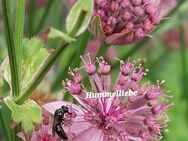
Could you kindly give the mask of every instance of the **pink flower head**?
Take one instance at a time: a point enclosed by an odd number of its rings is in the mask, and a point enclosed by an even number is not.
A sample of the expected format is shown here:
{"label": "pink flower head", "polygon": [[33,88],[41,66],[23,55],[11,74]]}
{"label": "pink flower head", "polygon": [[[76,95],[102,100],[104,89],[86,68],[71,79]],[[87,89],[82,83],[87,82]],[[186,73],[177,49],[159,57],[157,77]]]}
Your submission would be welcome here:
{"label": "pink flower head", "polygon": [[129,44],[137,41],[141,39],[146,36],[155,29],[155,27],[159,24],[161,19],[163,15],[162,9],[159,7],[162,5],[162,1],[166,1],[164,0],[95,0],[95,6],[93,15],[92,20],[90,26],[90,31],[98,38],[103,42],[104,42],[108,44]]}
{"label": "pink flower head", "polygon": [[[161,82],[158,81],[157,85],[152,85],[148,83],[141,85],[141,81],[146,73],[148,71],[144,71],[143,66],[139,61],[135,62],[129,62],[125,63],[122,61],[120,61],[120,70],[116,80],[114,84],[111,84],[111,67],[102,57],[93,62],[88,54],[89,59],[89,63],[84,61],[84,66],[80,69],[76,69],[70,72],[73,77],[72,81],[67,79],[64,83],[66,89],[79,103],[81,107],[69,103],[69,105],[72,105],[75,110],[76,114],[72,123],[67,130],[65,125],[63,127],[65,130],[69,139],[73,141],[126,141],[131,140],[138,141],[155,140],[159,140],[162,136],[161,132],[161,128],[166,127],[168,119],[166,115],[166,111],[172,105],[167,103],[167,99],[171,97],[165,94],[168,93],[166,91],[161,89],[160,86]],[[58,108],[63,105],[67,105],[67,102],[60,101],[47,104],[43,106],[52,113]],[[129,91],[136,92],[136,95],[121,96],[115,95],[113,96],[108,93],[112,93],[120,91],[123,92],[127,92]],[[77,75],[81,75],[80,71],[82,70],[86,73],[88,78],[88,82],[84,84],[83,79],[78,79],[82,81],[76,81]],[[91,95],[94,97],[88,97],[88,93],[98,93],[99,95]],[[101,93],[105,93],[106,97],[98,97]],[[87,84],[88,88],[85,88]]]}
{"label": "pink flower head", "polygon": [[42,123],[40,125],[36,125],[32,132],[28,134],[21,132],[17,135],[25,141],[61,141],[61,139],[56,135],[52,135],[52,123],[53,125],[52,121],[53,121],[49,112],[44,109],[43,109],[42,113],[43,119]]}

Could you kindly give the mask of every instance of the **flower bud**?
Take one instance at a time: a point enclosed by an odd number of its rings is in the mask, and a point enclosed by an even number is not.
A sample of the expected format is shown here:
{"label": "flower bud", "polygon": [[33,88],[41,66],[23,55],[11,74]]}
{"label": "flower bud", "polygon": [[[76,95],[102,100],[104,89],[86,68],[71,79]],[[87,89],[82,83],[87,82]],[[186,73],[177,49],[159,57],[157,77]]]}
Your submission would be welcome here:
{"label": "flower bud", "polygon": [[[161,2],[156,0],[126,0],[116,1],[98,0],[94,0],[95,2],[94,12],[92,18],[92,20],[90,26],[90,30],[101,42],[105,42],[107,44],[129,44],[137,41],[141,39],[155,29],[156,25],[158,25],[162,17],[161,18],[161,13],[162,9],[159,6]],[[145,22],[146,21],[144,20],[148,18],[151,22],[150,23],[146,23],[149,25],[148,30]],[[100,19],[100,25],[96,24],[95,20],[98,20],[96,19]],[[96,30],[97,27],[100,30]],[[101,32],[96,32],[96,31],[100,31]]]}

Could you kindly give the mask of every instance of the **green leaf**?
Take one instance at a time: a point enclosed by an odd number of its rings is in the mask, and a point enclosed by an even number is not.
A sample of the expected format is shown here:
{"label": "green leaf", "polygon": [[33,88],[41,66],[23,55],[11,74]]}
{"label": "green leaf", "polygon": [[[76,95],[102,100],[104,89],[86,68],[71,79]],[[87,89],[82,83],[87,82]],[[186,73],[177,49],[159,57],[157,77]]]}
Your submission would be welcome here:
{"label": "green leaf", "polygon": [[[33,38],[30,40],[26,38],[26,39],[23,40],[23,52],[21,58],[21,84],[20,82],[21,86],[22,91],[23,91],[35,76],[37,72],[40,68],[40,67],[44,62],[45,60],[48,56],[49,55],[47,51],[44,47],[44,43],[38,38]],[[10,69],[8,63],[7,64],[5,69],[4,76],[5,79],[9,84],[11,88],[11,80]]]}
{"label": "green leaf", "polygon": [[60,38],[64,41],[68,43],[70,43],[74,41],[76,41],[76,40],[70,37],[59,30],[58,30],[54,28],[50,28],[48,32],[48,36],[47,34],[48,39]]}
{"label": "green leaf", "polygon": [[39,106],[32,100],[26,100],[22,105],[18,105],[14,102],[13,98],[9,96],[9,97],[4,98],[4,100],[6,104],[11,111],[12,112],[11,117],[12,115],[12,120],[17,124],[21,123],[22,128],[23,128],[26,133],[30,132],[33,128],[33,124],[37,124],[41,123],[42,119],[42,114],[40,106]]}
{"label": "green leaf", "polygon": [[86,10],[87,11],[87,15],[81,27],[77,33],[77,36],[84,32],[87,28],[90,22],[93,11],[94,5],[94,1],[92,0],[78,0],[71,10],[66,20],[66,28],[68,33],[69,33],[73,30],[76,25],[75,25],[80,13],[82,10]]}

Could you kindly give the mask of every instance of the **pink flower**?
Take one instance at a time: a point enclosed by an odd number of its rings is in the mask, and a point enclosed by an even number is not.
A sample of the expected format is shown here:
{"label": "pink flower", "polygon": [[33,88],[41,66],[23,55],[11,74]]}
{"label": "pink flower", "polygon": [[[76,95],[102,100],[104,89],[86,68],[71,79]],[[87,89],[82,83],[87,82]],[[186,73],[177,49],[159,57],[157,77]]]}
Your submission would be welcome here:
{"label": "pink flower", "polygon": [[[104,61],[102,57],[97,59],[95,62],[91,61],[90,55],[88,57],[89,61],[87,64],[84,60],[84,65],[82,68],[86,73],[88,77],[89,82],[85,83],[83,82],[83,78],[80,72],[82,69],[76,69],[70,72],[73,77],[72,81],[67,79],[64,83],[66,89],[78,102],[81,105],[79,106],[66,102],[60,101],[49,103],[43,106],[50,112],[54,113],[56,109],[60,108],[63,105],[71,105],[72,108],[76,113],[70,125],[70,121],[66,126],[66,121],[62,126],[67,134],[69,140],[74,141],[126,141],[130,140],[139,141],[154,140],[158,140],[162,137],[161,130],[162,128],[167,126],[168,119],[166,115],[166,110],[173,104],[168,104],[167,100],[171,96],[166,95],[166,91],[161,89],[160,86],[161,82],[158,81],[157,85],[152,85],[148,83],[141,85],[141,81],[143,77],[146,73],[143,69],[142,65],[139,61],[135,62],[129,62],[125,63],[120,60],[120,71],[117,77],[115,84],[111,85],[111,80],[110,73],[111,67],[108,63]],[[137,92],[137,96],[108,97],[102,98],[86,98],[88,92],[99,93],[103,93],[116,92],[119,90],[126,92],[129,91]],[[89,87],[86,89],[86,85]]]}
{"label": "pink flower", "polygon": [[21,132],[17,135],[25,141],[61,141],[61,139],[56,135],[52,135],[52,120],[51,116],[49,112],[43,109],[43,122],[39,125],[36,126],[31,133],[28,134]]}
{"label": "pink flower", "polygon": [[[167,7],[163,4],[168,4],[172,1],[168,2],[169,0],[95,0],[95,6],[92,20],[90,26],[90,30],[99,40],[108,44],[129,44],[137,41],[141,39],[146,36],[153,31],[158,24],[159,24],[162,17],[167,12],[162,10]],[[162,2],[166,1],[166,3]]]}

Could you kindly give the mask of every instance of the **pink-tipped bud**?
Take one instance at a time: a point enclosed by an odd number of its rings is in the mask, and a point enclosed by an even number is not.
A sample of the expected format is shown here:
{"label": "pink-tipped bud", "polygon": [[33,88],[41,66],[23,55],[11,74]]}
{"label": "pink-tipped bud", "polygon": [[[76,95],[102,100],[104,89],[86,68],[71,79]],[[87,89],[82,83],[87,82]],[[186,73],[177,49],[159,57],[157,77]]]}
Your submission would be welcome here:
{"label": "pink-tipped bud", "polygon": [[91,75],[95,74],[96,70],[96,66],[91,64],[92,65],[89,65],[85,66],[85,71],[89,74],[87,75]]}
{"label": "pink-tipped bud", "polygon": [[136,82],[140,81],[142,78],[144,73],[143,72],[141,67],[138,72],[133,72],[132,76],[132,80]]}
{"label": "pink-tipped bud", "polygon": [[66,84],[67,86],[66,87],[68,91],[72,94],[81,94],[82,90],[81,85],[77,83],[69,81],[68,80]]}
{"label": "pink-tipped bud", "polygon": [[104,75],[108,75],[110,72],[111,66],[104,63],[100,63],[99,66],[99,72]]}
{"label": "pink-tipped bud", "polygon": [[120,75],[118,80],[118,84],[121,85],[127,84],[126,83],[127,81],[125,77],[126,76]]}
{"label": "pink-tipped bud", "polygon": [[158,115],[162,114],[166,111],[167,107],[167,105],[160,105],[162,104],[154,106],[151,110],[154,115]]}
{"label": "pink-tipped bud", "polygon": [[79,72],[75,71],[74,74],[74,81],[77,83],[81,83],[83,79]]}
{"label": "pink-tipped bud", "polygon": [[146,99],[151,100],[153,100],[159,98],[161,94],[161,90],[157,87],[154,87],[154,88],[147,92],[145,96],[146,96]]}
{"label": "pink-tipped bud", "polygon": [[124,75],[128,75],[133,69],[134,65],[130,63],[126,64],[125,64],[121,66],[121,73]]}
{"label": "pink-tipped bud", "polygon": [[156,119],[152,117],[147,117],[146,119],[145,117],[144,123],[145,125],[150,127],[151,126],[155,124],[156,124]]}

